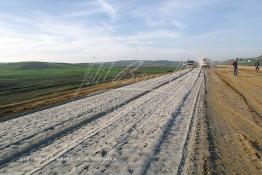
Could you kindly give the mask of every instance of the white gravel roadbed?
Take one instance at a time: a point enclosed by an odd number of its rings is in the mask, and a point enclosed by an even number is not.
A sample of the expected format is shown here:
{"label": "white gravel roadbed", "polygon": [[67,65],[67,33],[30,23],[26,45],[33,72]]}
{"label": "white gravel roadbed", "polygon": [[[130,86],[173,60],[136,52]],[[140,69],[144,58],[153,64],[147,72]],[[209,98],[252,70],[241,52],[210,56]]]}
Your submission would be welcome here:
{"label": "white gravel roadbed", "polygon": [[52,108],[27,115],[1,123],[0,140],[0,174],[176,174],[178,171],[193,114],[194,108],[202,80],[202,74],[200,69],[195,69],[191,71],[186,70],[130,85],[82,99]]}
{"label": "white gravel roadbed", "polygon": [[86,98],[52,108],[27,115],[8,121],[0,123],[0,160],[2,160],[14,156],[15,153],[26,149],[30,150],[29,145],[36,144],[41,141],[45,142],[49,141],[52,136],[56,134],[58,136],[64,133],[65,131],[79,127],[83,124],[87,123],[91,120],[103,115],[116,108],[127,103],[132,100],[157,87],[164,83],[168,82],[175,78],[185,74],[187,70],[153,79],[152,79],[127,86]]}

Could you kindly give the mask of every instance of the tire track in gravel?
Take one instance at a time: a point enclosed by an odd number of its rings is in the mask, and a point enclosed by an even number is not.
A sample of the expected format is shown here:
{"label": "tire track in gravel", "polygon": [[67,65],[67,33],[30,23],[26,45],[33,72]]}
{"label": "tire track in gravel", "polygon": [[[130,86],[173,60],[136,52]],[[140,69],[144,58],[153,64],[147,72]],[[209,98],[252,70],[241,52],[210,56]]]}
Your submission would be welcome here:
{"label": "tire track in gravel", "polygon": [[[193,86],[197,79],[192,72],[191,81],[183,81],[184,84],[182,88],[176,89],[175,94],[170,94],[168,100],[163,104],[146,120],[141,124],[124,140],[117,145],[112,151],[107,154],[107,157],[116,157],[118,161],[103,161],[90,171],[83,171],[83,174],[121,174],[143,174],[143,170],[145,166],[146,162],[150,161],[155,151],[156,145],[158,145],[160,139],[165,132],[165,127],[167,127],[167,121],[169,121],[171,116],[173,112],[177,110],[182,100]],[[91,168],[87,165],[88,169]]]}
{"label": "tire track in gravel", "polygon": [[[5,122],[4,124],[0,124],[2,129],[3,129],[0,133],[1,137],[0,142],[2,147],[5,143],[6,140],[8,143],[13,142],[14,138],[19,141],[19,136],[23,138],[33,136],[35,132],[35,134],[51,130],[56,126],[62,125],[63,123],[68,121],[72,123],[72,119],[81,117],[93,111],[99,112],[97,108],[102,107],[110,107],[105,104],[121,101],[124,102],[125,99],[120,98],[126,98],[126,100],[134,95],[151,90],[151,88],[168,81],[171,80],[172,76],[164,76],[162,80],[158,78],[150,80],[146,80],[147,84],[143,83],[138,83],[114,90],[95,96],[96,97],[87,98],[63,105],[46,110],[34,113],[34,114],[23,116],[23,120],[13,120],[9,122]],[[12,130],[16,129],[16,133],[12,133],[8,132],[10,129]],[[102,100],[107,96],[106,101]],[[68,110],[68,107],[73,108],[70,110]],[[134,86],[137,89],[134,92]],[[119,104],[115,104],[112,106],[116,106]],[[26,133],[31,133],[27,136]],[[32,125],[33,122],[36,126]],[[90,99],[87,101],[84,99]],[[91,104],[97,104],[95,106]],[[128,94],[129,96],[125,95]]]}
{"label": "tire track in gravel", "polygon": [[[172,117],[166,122],[162,136],[158,139],[159,141],[154,148],[154,152],[151,158],[146,163],[144,168],[140,174],[157,174],[161,173],[166,174],[182,174],[185,164],[185,157],[183,157],[187,143],[190,131],[192,128],[194,111],[197,105],[197,101],[202,81],[202,77],[199,76],[195,82],[193,86],[185,96],[184,96],[177,109],[173,114],[172,112]],[[180,137],[177,133],[179,130],[181,133]],[[178,157],[180,158],[175,159],[174,156]]]}
{"label": "tire track in gravel", "polygon": [[[178,75],[168,81],[166,81],[155,87],[151,89],[139,94],[124,102],[105,111],[103,111],[88,118],[84,118],[84,120],[75,122],[75,124],[73,121],[69,120],[70,123],[66,122],[66,123],[61,122],[66,125],[66,128],[59,128],[58,131],[54,132],[55,130],[55,126],[53,126],[38,133],[36,133],[28,137],[23,138],[14,143],[12,143],[3,147],[2,150],[6,148],[9,148],[12,144],[13,148],[12,150],[8,149],[7,153],[3,155],[0,161],[0,166],[2,166],[14,160],[16,160],[23,155],[24,155],[33,151],[39,149],[39,148],[51,143],[51,142],[68,134],[80,128],[94,120],[114,111],[117,108],[119,108],[136,99],[162,86],[184,75],[184,73],[180,74],[182,75]],[[23,143],[28,144],[25,146],[21,148],[23,149],[15,147],[15,145],[21,145],[21,143]],[[41,135],[35,138],[39,133],[43,135]],[[48,133],[48,130],[51,130],[51,133]],[[36,139],[40,138],[39,140]],[[36,142],[33,141],[37,140]],[[11,154],[9,153],[12,152]]]}
{"label": "tire track in gravel", "polygon": [[211,174],[210,171],[209,162],[208,158],[209,158],[207,133],[206,116],[206,110],[205,103],[206,93],[205,95],[206,89],[206,78],[203,70],[203,79],[199,93],[197,99],[192,120],[188,134],[188,137],[186,141],[185,148],[183,151],[182,161],[180,163],[179,170],[178,174],[201,174],[206,175]]}
{"label": "tire track in gravel", "polygon": [[205,119],[206,109],[204,105],[205,98],[206,84],[205,75],[203,70],[203,79],[199,93],[196,101],[192,119],[184,148],[182,158],[180,163],[179,170],[177,174],[201,174],[206,175],[210,173],[209,166],[208,158],[209,156],[208,151],[207,128]]}
{"label": "tire track in gravel", "polygon": [[[182,76],[182,75],[181,74],[181,76]],[[166,84],[166,83],[165,82],[165,84]],[[30,151],[31,153],[31,150]]]}
{"label": "tire track in gravel", "polygon": [[[109,103],[113,101],[119,97],[123,96],[125,92],[129,90],[126,87],[136,88],[140,88],[140,91],[144,90],[145,91],[149,90],[153,87],[154,87],[163,82],[171,80],[172,76],[168,75],[169,76],[164,76],[159,79],[160,78],[158,78],[153,79],[145,81],[148,83],[142,82],[140,82],[135,84],[129,85],[125,87],[112,90],[99,95],[94,96],[96,97],[87,98],[79,100],[52,108],[21,117],[22,118],[23,118],[22,122],[28,122],[32,123],[33,121],[32,120],[36,118],[38,123],[39,122],[44,123],[44,122],[48,123],[50,122],[54,123],[57,122],[57,121],[53,119],[58,119],[58,122],[61,122],[66,116],[64,115],[69,115],[71,116],[66,118],[66,119],[74,117],[73,115],[74,115],[73,111],[75,110],[79,110],[81,111],[77,111],[76,115],[78,116],[82,116],[86,111],[83,112],[82,108],[85,109],[86,105],[84,104],[89,103],[95,104],[94,103],[102,102],[106,95],[108,99],[107,99]],[[11,124],[13,127],[13,124],[24,126],[18,121],[22,121],[18,119],[16,120],[12,120]],[[68,107],[73,108],[69,111],[69,114],[65,114],[65,110],[66,111]],[[5,125],[0,125],[6,128],[7,129],[8,122],[6,122]],[[44,121],[39,118],[39,115],[43,115]],[[24,129],[24,131],[32,130],[34,126],[32,126],[27,130]],[[41,128],[44,128],[44,125],[41,125]],[[2,132],[0,136],[3,136]],[[89,101],[85,99],[90,99]],[[54,118],[54,114],[55,112],[55,116]],[[1,140],[2,142],[2,137]]]}
{"label": "tire track in gravel", "polygon": [[[104,142],[103,140],[105,136],[102,134],[107,131],[101,131],[101,130],[97,133],[98,135],[91,136],[94,137],[99,137],[94,140],[93,138],[86,140],[82,144],[88,143],[89,147],[91,147],[90,145],[94,146],[95,147],[99,147],[99,144],[102,145],[107,145],[107,146],[111,144],[111,147],[106,149],[106,154],[110,152],[110,150],[114,149],[117,145],[127,138],[137,127],[147,119],[150,114],[156,110],[159,105],[161,105],[164,100],[163,99],[169,95],[166,90],[170,88],[166,86],[165,90],[161,89],[163,90],[157,89],[156,91],[157,93],[161,93],[157,96],[156,96],[146,103],[144,103],[138,108],[142,109],[146,108],[148,105],[152,105],[153,103],[152,102],[156,101],[155,105],[149,110],[144,110],[145,113],[142,118],[140,115],[135,115],[136,109],[136,108],[131,109],[125,116],[121,117],[119,122],[115,121],[110,125],[104,128],[104,130],[108,130],[107,132],[114,135],[112,136],[118,140],[115,144],[114,140],[113,143],[109,141]],[[178,82],[171,82],[173,83],[172,87],[175,83],[178,87],[182,88],[183,83],[182,80],[178,80]],[[117,124],[118,132],[116,131],[111,131],[112,127],[116,127]],[[99,153],[103,151],[99,150],[94,152],[97,152],[95,153],[91,153],[96,155]],[[84,171],[82,170],[77,170],[78,172],[77,173]],[[46,167],[45,169],[54,169],[52,168]],[[186,78],[190,78],[189,75],[186,75]],[[97,143],[98,139],[102,143]],[[82,150],[83,148],[81,147],[77,150]],[[88,165],[89,169],[93,166],[89,165]],[[96,167],[96,164],[94,164],[93,167]],[[90,148],[90,150],[94,150],[92,149]],[[185,77],[182,78],[185,79]],[[124,122],[126,123],[121,123]]]}
{"label": "tire track in gravel", "polygon": [[[110,151],[112,151],[115,147],[119,146],[118,147],[123,144],[125,144],[125,142],[123,141],[127,140],[130,135],[134,132],[136,132],[134,131],[147,120],[151,119],[149,118],[143,118],[145,119],[140,122],[139,123],[139,124],[135,126],[137,127],[132,127],[132,131],[131,129],[130,132],[128,132],[127,136],[120,141],[111,148]],[[159,108],[163,107],[162,108],[167,104],[164,102],[160,104],[162,105],[160,106],[157,107]],[[102,163],[104,162],[102,162],[95,167],[92,169],[98,168],[98,166]],[[176,88],[176,90],[182,89],[184,87],[178,87],[180,88]],[[182,80],[185,81],[187,80]],[[93,169],[89,170],[90,171]]]}

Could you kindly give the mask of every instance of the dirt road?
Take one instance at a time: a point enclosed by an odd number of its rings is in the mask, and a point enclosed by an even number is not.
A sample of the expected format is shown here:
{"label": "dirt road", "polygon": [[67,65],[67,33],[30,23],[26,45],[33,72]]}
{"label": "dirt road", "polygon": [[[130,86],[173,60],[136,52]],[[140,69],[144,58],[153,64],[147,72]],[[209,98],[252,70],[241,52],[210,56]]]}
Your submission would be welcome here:
{"label": "dirt road", "polygon": [[244,67],[240,67],[239,74],[237,77],[233,77],[232,67],[226,67],[206,70],[207,84],[207,97],[206,102],[207,112],[206,117],[208,141],[209,141],[210,165],[211,172],[214,174],[262,174],[262,73],[255,73],[252,68]]}
{"label": "dirt road", "polygon": [[187,158],[186,153],[190,135],[195,133],[193,129],[197,119],[196,112],[199,106],[203,83],[203,74],[200,69],[195,69],[191,71],[187,70],[141,82],[89,97],[49,109],[0,123],[1,129],[0,151],[1,165],[0,173],[5,174],[115,174],[155,174],[164,173],[171,174],[182,173],[188,168],[186,163]]}

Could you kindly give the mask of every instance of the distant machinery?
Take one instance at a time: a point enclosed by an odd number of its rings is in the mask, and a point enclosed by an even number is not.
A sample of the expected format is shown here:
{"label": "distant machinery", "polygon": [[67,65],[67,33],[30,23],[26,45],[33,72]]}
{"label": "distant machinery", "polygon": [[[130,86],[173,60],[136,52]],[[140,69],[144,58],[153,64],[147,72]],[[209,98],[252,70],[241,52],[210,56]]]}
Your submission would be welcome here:
{"label": "distant machinery", "polygon": [[195,66],[195,61],[191,60],[188,60],[187,63],[187,68],[194,68]]}
{"label": "distant machinery", "polygon": [[200,62],[200,66],[202,67],[209,68],[210,64],[209,66],[209,59],[207,58],[203,58]]}

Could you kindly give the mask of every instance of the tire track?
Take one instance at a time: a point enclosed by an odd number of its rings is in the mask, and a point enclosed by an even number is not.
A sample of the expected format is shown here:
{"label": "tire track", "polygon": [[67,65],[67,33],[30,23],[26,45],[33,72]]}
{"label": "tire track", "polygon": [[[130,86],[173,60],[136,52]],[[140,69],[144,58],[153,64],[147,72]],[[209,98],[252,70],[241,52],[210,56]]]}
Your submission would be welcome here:
{"label": "tire track", "polygon": [[[158,139],[159,141],[154,148],[154,152],[150,159],[146,163],[141,173],[142,175],[149,174],[157,174],[161,173],[168,174],[182,174],[185,161],[183,155],[185,151],[185,148],[187,144],[188,137],[192,124],[194,111],[197,104],[197,100],[199,95],[200,86],[199,83],[203,83],[199,75],[193,86],[189,91],[183,98],[179,105],[177,110],[173,113],[171,118],[167,121],[164,127],[163,135]],[[170,159],[166,160],[166,155],[171,156],[175,154],[177,156],[181,158],[174,160],[174,157]],[[184,136],[176,136],[176,132],[181,129],[187,131],[180,134]],[[189,118],[189,123],[182,120]],[[188,108],[190,103],[190,107],[193,106],[193,108]],[[178,145],[173,145],[175,143]]]}
{"label": "tire track", "polygon": [[152,115],[139,126],[130,135],[127,139],[123,141],[117,146],[108,154],[108,157],[116,157],[117,161],[108,161],[100,163],[94,170],[90,171],[83,171],[83,174],[87,173],[90,174],[143,174],[144,168],[147,162],[151,160],[155,151],[160,139],[164,134],[172,113],[178,109],[181,104],[181,102],[196,82],[195,76],[193,73],[191,81],[183,81],[184,85],[181,89],[176,89],[176,94],[170,96],[168,101],[157,109],[155,113]]}
{"label": "tire track", "polygon": [[[44,146],[51,143],[55,140],[65,136],[66,135],[80,128],[94,120],[95,120],[109,113],[113,112],[116,108],[120,108],[130,102],[139,98],[160,87],[165,85],[170,82],[175,80],[181,77],[186,74],[182,74],[173,78],[169,81],[165,81],[165,82],[151,89],[139,94],[124,102],[119,105],[113,107],[108,110],[104,111],[83,120],[79,122],[73,123],[71,120],[72,124],[70,125],[69,123],[69,127],[63,128],[59,131],[44,138],[39,140],[35,143],[29,143],[31,138],[33,140],[39,133],[43,133],[45,135],[50,130],[54,130],[54,126],[49,127],[49,128],[28,137],[23,138],[14,143],[9,144],[2,148],[0,149],[4,149],[9,147],[12,145],[18,145],[22,143],[22,142],[31,144],[29,146],[25,146],[25,148],[19,149],[16,148],[12,150],[12,153],[5,157],[0,159],[0,167],[2,167],[6,164],[10,162],[18,159],[22,156],[39,149]],[[9,149],[7,153],[11,152],[10,151]]]}
{"label": "tire track", "polygon": [[[120,101],[124,102],[122,98],[126,96],[125,93],[132,97],[132,93],[134,95],[138,92],[132,91],[127,91],[131,89],[122,88],[118,88],[120,89],[113,90],[109,92],[104,93],[100,95],[96,95],[95,97],[87,98],[63,105],[29,115],[20,117],[24,119],[19,124],[19,119],[8,122],[0,125],[4,130],[13,129],[14,123],[16,128],[18,127],[19,132],[11,137],[10,138],[10,134],[4,132],[0,134],[2,136],[1,141],[3,143],[4,139],[12,139],[12,137],[17,137],[28,131],[32,134],[32,130],[35,132],[41,132],[44,130],[39,130],[38,128],[45,129],[45,131],[52,130],[54,124],[58,122],[58,124],[64,121],[68,121],[76,117],[80,117],[87,113],[89,110],[93,110],[104,104],[111,103],[112,101],[116,102]],[[141,89],[141,92],[150,90],[153,87],[165,81],[158,78],[146,81],[148,84],[143,83],[139,83],[132,85],[126,87],[131,87],[141,88],[146,87],[143,89]],[[38,124],[37,128],[35,128],[31,124],[30,127],[26,128],[23,126],[27,123],[30,124],[34,122],[31,120],[36,120],[35,124]],[[170,81],[170,76],[166,76],[162,78],[166,81]],[[96,104],[96,106],[92,108],[92,104]],[[106,101],[104,101],[105,96],[107,96]],[[73,108],[69,110],[65,107]],[[42,115],[44,119],[38,117]],[[49,126],[50,122],[52,123],[52,126]],[[77,113],[73,111],[78,110]],[[19,126],[23,127],[24,128],[19,128]],[[87,108],[88,110],[84,110]],[[113,105],[116,106],[117,104]],[[103,106],[107,107],[106,105]],[[84,99],[90,99],[89,100]],[[86,105],[89,104],[89,106]],[[151,83],[151,88],[150,86]]]}
{"label": "tire track", "polygon": [[[177,79],[182,76],[184,76],[182,75],[177,78],[174,79]],[[32,152],[32,148],[31,150],[27,150],[31,152]],[[158,90],[158,88],[155,88],[155,90]],[[48,144],[51,144],[49,141]],[[187,76],[189,75],[184,75],[186,76]],[[44,146],[46,145],[41,145]],[[167,84],[166,82],[165,84]],[[36,146],[38,146],[37,144]],[[161,86],[160,85],[160,87],[161,87]],[[34,144],[34,146],[35,146],[35,145]],[[38,149],[39,149],[39,148],[38,147]]]}
{"label": "tire track", "polygon": [[190,124],[189,130],[186,141],[183,151],[182,158],[180,164],[179,169],[177,174],[201,174],[206,175],[210,172],[209,169],[208,155],[207,153],[208,147],[208,143],[207,141],[205,119],[204,119],[206,111],[204,104],[205,93],[206,89],[205,85],[206,85],[204,72],[204,70],[202,74],[203,76],[202,84],[198,93],[196,102],[194,106],[194,110],[191,123]]}
{"label": "tire track", "polygon": [[[246,97],[239,91],[228,82],[225,78],[221,76],[215,71],[213,72],[229,87],[241,97],[248,107],[251,113],[252,113],[261,119],[262,119],[262,117],[259,113],[259,112],[256,111],[249,103]],[[260,121],[261,123],[261,120]]]}
{"label": "tire track", "polygon": [[[209,76],[208,84],[209,88],[207,108],[207,118],[208,134],[210,158],[210,168],[213,174],[261,174],[261,160],[258,152],[261,150],[261,128],[258,124],[254,122],[253,116],[254,114],[240,95],[225,82],[223,80],[220,76],[215,73],[215,71],[209,70],[207,75]],[[252,142],[257,144],[253,148]]]}
{"label": "tire track", "polygon": [[[115,123],[118,123],[118,126],[126,129],[123,130],[127,132],[118,132],[122,135],[116,136],[118,135],[117,132],[113,132],[115,139],[116,137],[118,141],[109,148],[107,148],[107,151],[106,156],[112,150],[120,144],[126,139],[130,136],[130,134],[146,120],[147,120],[150,114],[156,110],[160,103],[161,104],[164,100],[163,95],[167,97],[170,94],[165,92],[167,91],[165,90],[161,90],[160,93],[157,98],[157,103],[153,109],[145,112],[147,113],[142,116],[145,116],[140,118],[140,116],[135,114],[136,118],[132,118],[132,121],[129,121],[132,115],[130,117],[130,112],[131,114],[133,110],[130,110],[129,114],[128,116],[128,114],[120,118],[120,120],[124,121],[123,117],[127,118],[127,121],[124,122],[127,124],[121,124],[121,122],[116,122],[119,120],[113,120],[115,121],[111,124],[105,127],[96,134],[91,137],[102,137],[102,138],[96,138],[96,140],[102,140],[102,139],[103,137],[103,129],[107,129]],[[143,103],[141,104],[145,107],[138,106],[142,109],[143,109],[150,104],[152,104],[151,100],[147,103]],[[177,85],[178,87],[182,88],[183,84],[184,83],[180,80],[177,80],[181,83]],[[90,147],[90,141],[85,140],[84,142],[88,143]],[[101,162],[96,166],[95,164],[93,169],[95,168],[103,162]],[[84,170],[80,170],[76,173],[82,172]],[[50,163],[51,163],[55,164],[53,162],[49,162],[49,163],[44,166],[46,166]],[[102,132],[102,136],[100,135],[97,136],[97,134],[101,134]],[[102,141],[102,145],[106,144]],[[98,145],[96,144],[98,143],[94,143],[94,146]],[[156,90],[157,93],[159,93],[159,90]],[[105,143],[108,144],[106,145],[110,144],[110,142]],[[187,75],[186,77],[189,78],[191,78]],[[152,99],[157,97],[156,96],[152,98]],[[32,174],[31,172],[27,174]],[[112,132],[110,128],[110,132]],[[79,148],[80,150],[83,148]],[[78,143],[77,147],[79,145]],[[95,151],[98,152],[100,151]],[[90,172],[90,167],[89,170]]]}
{"label": "tire track", "polygon": [[[131,127],[130,130],[127,131],[129,131],[125,137],[123,138],[117,143],[112,147],[108,153],[111,153],[109,152],[113,151],[114,148],[122,146],[124,143],[125,145],[125,140],[127,140],[130,135],[134,132],[135,132],[135,130],[141,126],[145,121],[150,119],[150,117],[143,117],[142,119],[137,122],[139,123],[134,126],[136,127]],[[103,163],[105,162],[103,161],[91,169],[87,170],[89,171],[84,173],[87,173],[97,168]],[[158,108],[164,107],[167,104],[164,102],[159,103],[162,105],[158,106]],[[183,88],[182,85],[181,87],[177,88],[178,91],[180,89]],[[82,171],[78,172],[79,174],[84,170],[80,170]],[[182,80],[185,81],[187,80]],[[157,110],[156,108],[155,111]]]}
{"label": "tire track", "polygon": [[[24,118],[23,122],[28,122],[32,123],[32,118],[37,118],[38,122],[42,123],[57,122],[57,121],[53,119],[49,121],[50,117],[54,118],[53,116],[55,112],[55,118],[58,118],[58,122],[65,121],[64,117],[68,122],[73,117],[80,117],[86,114],[91,110],[94,110],[94,108],[88,108],[89,110],[82,112],[81,111],[81,110],[75,114],[73,112],[68,115],[72,115],[69,117],[65,117],[65,112],[63,112],[67,110],[66,108],[62,108],[62,110],[58,111],[57,110],[59,107],[55,107],[48,110],[43,111],[35,113],[31,115],[24,116],[23,118]],[[142,93],[143,92],[149,91],[153,88],[158,84],[162,84],[163,82],[167,82],[171,80],[173,80],[168,77],[163,77],[164,81],[160,79],[161,80],[157,79],[156,80],[152,79],[149,83],[149,80],[145,81],[148,83],[136,83],[140,85],[131,85],[121,88],[112,91],[108,93],[105,94],[112,98],[108,100],[108,104],[111,101],[115,101],[118,97],[122,96],[126,96],[126,94],[133,93],[134,90]],[[101,101],[103,102],[104,95],[100,95],[90,98],[88,98],[90,102],[87,101],[88,104],[92,102],[92,104],[95,103],[100,102],[99,104],[95,106],[95,108],[100,105]],[[78,100],[74,103],[78,102],[77,106],[77,110],[81,109],[82,108],[86,109],[85,101],[83,101],[84,103],[83,104],[79,104],[82,100]],[[50,127],[46,127],[43,125],[39,126],[37,126],[44,129],[44,131],[52,130],[52,128],[56,125],[48,126]],[[10,122],[10,126],[19,125],[24,126],[16,120],[12,121],[14,122]],[[0,125],[4,129],[8,130],[8,126],[9,122],[5,122],[7,123]],[[18,133],[22,131],[28,131],[32,132],[33,126],[29,127],[31,128],[20,130]],[[43,115],[44,120],[41,120],[41,118],[39,118],[39,115]],[[153,85],[150,89],[150,82],[156,85]],[[0,136],[4,136],[2,132]],[[5,138],[10,140],[10,137]],[[71,107],[74,105],[70,103]],[[182,72],[182,74],[183,74],[187,72]],[[17,135],[13,135],[13,136],[17,137]],[[3,138],[0,139],[3,141]],[[117,106],[117,103],[116,105],[113,106]],[[61,107],[60,108],[64,106],[59,106]],[[145,88],[142,87],[144,86]]]}

